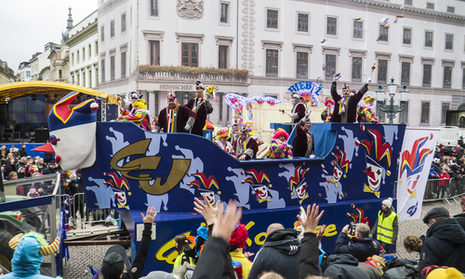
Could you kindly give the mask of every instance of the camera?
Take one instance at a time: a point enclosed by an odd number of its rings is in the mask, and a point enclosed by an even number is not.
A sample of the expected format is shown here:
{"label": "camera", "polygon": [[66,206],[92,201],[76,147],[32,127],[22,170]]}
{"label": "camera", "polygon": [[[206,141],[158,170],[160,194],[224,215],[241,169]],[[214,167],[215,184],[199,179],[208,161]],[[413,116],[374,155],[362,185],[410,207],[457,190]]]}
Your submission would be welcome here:
{"label": "camera", "polygon": [[349,234],[351,235],[355,235],[356,228],[356,224],[354,222],[350,222],[349,227]]}

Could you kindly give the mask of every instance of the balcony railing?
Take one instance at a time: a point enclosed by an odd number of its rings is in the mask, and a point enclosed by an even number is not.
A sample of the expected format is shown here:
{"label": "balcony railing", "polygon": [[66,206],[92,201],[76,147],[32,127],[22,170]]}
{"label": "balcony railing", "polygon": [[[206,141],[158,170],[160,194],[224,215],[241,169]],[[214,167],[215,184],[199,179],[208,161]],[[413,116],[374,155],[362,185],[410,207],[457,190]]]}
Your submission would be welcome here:
{"label": "balcony railing", "polygon": [[237,82],[247,82],[248,78],[248,70],[208,68],[178,66],[162,66],[140,65],[138,69],[138,79],[153,79],[176,80],[190,80],[194,79],[204,81],[214,81]]}

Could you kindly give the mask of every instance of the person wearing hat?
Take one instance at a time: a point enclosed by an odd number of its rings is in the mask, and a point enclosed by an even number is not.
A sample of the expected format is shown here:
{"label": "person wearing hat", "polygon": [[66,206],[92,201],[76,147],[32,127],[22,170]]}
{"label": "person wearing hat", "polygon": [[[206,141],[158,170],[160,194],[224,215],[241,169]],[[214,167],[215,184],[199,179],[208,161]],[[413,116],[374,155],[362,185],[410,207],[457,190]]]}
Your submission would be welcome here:
{"label": "person wearing hat", "polygon": [[254,138],[250,136],[249,131],[250,133],[249,128],[245,127],[242,127],[241,129],[239,138],[233,143],[233,150],[236,154],[236,157],[240,160],[246,160],[255,159],[258,151],[258,146],[257,142]]}
{"label": "person wearing hat", "polygon": [[356,119],[356,115],[357,105],[362,98],[364,94],[368,91],[368,83],[365,83],[362,87],[357,93],[352,96],[350,94],[351,92],[349,87],[346,83],[342,90],[342,96],[337,93],[337,88],[336,75],[333,81],[331,88],[331,95],[335,103],[334,109],[331,117],[330,122],[334,122],[353,123]]}
{"label": "person wearing hat", "polygon": [[197,116],[191,130],[191,133],[196,135],[203,136],[203,130],[206,121],[207,115],[213,112],[213,108],[211,104],[205,97],[204,91],[205,89],[204,85],[198,80],[196,82],[196,97],[190,100],[186,106],[188,108],[192,110]]}
{"label": "person wearing hat", "polygon": [[229,130],[226,128],[218,131],[214,143],[223,150],[229,154],[233,151],[231,143],[228,140],[229,134]]}
{"label": "person wearing hat", "polygon": [[151,131],[151,125],[150,121],[151,117],[151,113],[147,110],[147,107],[145,103],[145,100],[139,99],[137,101],[132,103],[133,109],[132,108],[132,113],[128,113],[126,110],[123,115],[118,118],[119,121],[127,121],[135,123],[137,125],[143,129]]}
{"label": "person wearing hat", "polygon": [[378,240],[380,244],[383,248],[386,253],[391,253],[394,251],[398,235],[398,215],[394,211],[392,207],[393,198],[389,198],[382,201],[381,209],[378,213],[378,217],[371,231],[372,236],[376,235],[376,240]]}
{"label": "person wearing hat", "polygon": [[145,217],[141,211],[141,216],[144,224],[144,228],[141,241],[132,265],[131,265],[124,248],[120,245],[114,245],[108,249],[104,257],[101,268],[94,276],[94,278],[103,279],[137,278],[140,278],[143,272],[146,257],[151,240],[151,232],[154,220],[157,214],[154,207],[148,207]]}
{"label": "person wearing hat", "polygon": [[420,271],[424,268],[433,265],[453,267],[457,268],[461,273],[465,272],[465,261],[463,258],[465,254],[465,231],[455,218],[450,218],[450,213],[445,207],[435,207],[428,212],[423,219],[423,222],[429,227],[426,233],[426,237],[423,243],[420,253],[419,269]]}
{"label": "person wearing hat", "polygon": [[325,107],[325,108],[321,113],[321,118],[323,122],[330,122],[331,116],[332,118],[332,113],[334,109],[334,104],[335,106],[334,100],[331,98],[327,98],[324,103]]}
{"label": "person wearing hat", "polygon": [[[299,94],[297,93],[293,93],[291,97],[292,97],[291,101],[293,105],[292,109],[290,114],[288,114],[291,118],[291,122],[294,123],[298,123],[301,119],[305,117],[306,111],[305,105],[301,102],[301,98]],[[284,110],[280,110],[284,115],[285,111]]]}
{"label": "person wearing hat", "polygon": [[288,145],[287,141],[289,137],[289,134],[285,131],[280,128],[275,131],[275,132],[267,154],[267,158],[278,159],[293,159],[292,148],[292,146]]}
{"label": "person wearing hat", "polygon": [[196,118],[196,114],[191,110],[185,106],[181,105],[177,102],[177,98],[174,92],[170,91],[167,96],[168,106],[160,111],[155,129],[158,132],[162,131],[166,133],[182,132],[187,133],[192,127]]}
{"label": "person wearing hat", "polygon": [[296,128],[296,132],[292,146],[293,146],[292,151],[295,157],[308,157],[314,153],[314,136],[310,129],[311,127],[311,122],[310,118],[303,118],[299,123]]}

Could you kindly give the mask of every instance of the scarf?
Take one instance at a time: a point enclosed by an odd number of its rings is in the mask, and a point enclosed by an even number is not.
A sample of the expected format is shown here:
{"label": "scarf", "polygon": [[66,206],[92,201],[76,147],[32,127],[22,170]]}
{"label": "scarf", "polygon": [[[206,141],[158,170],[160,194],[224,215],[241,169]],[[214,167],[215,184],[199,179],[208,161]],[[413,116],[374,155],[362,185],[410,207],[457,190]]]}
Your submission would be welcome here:
{"label": "scarf", "polygon": [[177,111],[179,106],[179,104],[178,103],[174,109],[167,107],[167,128],[166,132],[168,133],[172,133],[175,132],[177,127],[176,126]]}
{"label": "scarf", "polygon": [[202,104],[206,101],[204,100],[206,99],[202,98],[195,97],[194,100],[194,105],[192,111],[196,113],[197,113],[197,112]]}
{"label": "scarf", "polygon": [[338,101],[339,109],[339,115],[344,114],[346,110],[346,106],[348,102],[350,97],[343,97]]}

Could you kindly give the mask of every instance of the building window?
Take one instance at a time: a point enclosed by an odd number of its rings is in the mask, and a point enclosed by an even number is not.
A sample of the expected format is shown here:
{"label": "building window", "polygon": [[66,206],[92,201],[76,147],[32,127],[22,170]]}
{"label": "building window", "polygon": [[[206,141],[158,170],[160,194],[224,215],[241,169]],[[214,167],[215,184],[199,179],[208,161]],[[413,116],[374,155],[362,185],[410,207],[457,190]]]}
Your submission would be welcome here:
{"label": "building window", "polygon": [[98,41],[95,41],[95,48],[94,46],[95,51],[95,55],[98,55]]}
{"label": "building window", "polygon": [[411,29],[409,28],[404,28],[403,31],[403,44],[410,45],[411,43]]}
{"label": "building window", "polygon": [[86,86],[86,73],[84,69],[82,72],[82,86],[86,87],[84,86]]}
{"label": "building window", "polygon": [[431,3],[427,2],[426,4],[426,8],[429,9],[435,10],[434,9],[434,3]]}
{"label": "building window", "polygon": [[100,63],[101,73],[101,82],[105,82],[105,59],[103,59],[105,58],[101,59],[101,65]]}
{"label": "building window", "polygon": [[104,28],[103,24],[100,28],[101,32],[100,31],[101,34],[100,35],[102,43],[104,40]]}
{"label": "building window", "polygon": [[76,63],[79,63],[80,57],[79,49],[78,51],[77,49],[76,56]]}
{"label": "building window", "polygon": [[387,42],[388,40],[388,32],[389,28],[386,28],[384,24],[380,24],[379,27],[379,34],[378,41],[383,41]]}
{"label": "building window", "polygon": [[450,104],[448,103],[442,103],[441,110],[441,124],[445,124],[447,119],[447,113],[449,110],[449,108]]}
{"label": "building window", "polygon": [[381,84],[386,84],[387,82],[387,74],[388,60],[382,59],[378,59],[378,83]]}
{"label": "building window", "polygon": [[445,37],[445,49],[448,50],[452,50],[453,48],[453,34],[446,34]]}
{"label": "building window", "polygon": [[380,123],[384,123],[385,121],[385,112],[384,112],[379,108],[383,106],[384,106],[385,102],[384,100],[377,100],[376,103],[377,103],[376,108],[376,115]]}
{"label": "building window", "polygon": [[353,31],[353,38],[360,39],[364,38],[363,37],[363,22],[358,20],[354,20]]}
{"label": "building window", "polygon": [[360,82],[361,81],[362,71],[362,57],[352,57],[352,81],[356,82]]}
{"label": "building window", "polygon": [[327,17],[327,23],[326,34],[329,35],[337,35],[337,18],[335,17]]}
{"label": "building window", "polygon": [[87,83],[89,83],[88,87],[90,88],[94,87],[92,85],[92,69],[90,68],[88,68],[88,78],[89,82]]}
{"label": "building window", "polygon": [[227,3],[220,3],[220,22],[223,23],[228,23],[228,16],[229,4]]}
{"label": "building window", "polygon": [[72,53],[71,58],[71,65],[74,65],[74,53]]}
{"label": "building window", "polygon": [[336,55],[332,54],[326,54],[325,57],[325,79],[327,80],[331,80],[333,77],[336,71]]}
{"label": "building window", "polygon": [[26,71],[26,78],[30,78],[30,71]]}
{"label": "building window", "polygon": [[122,33],[126,31],[126,13],[125,13],[121,15],[121,31]]}
{"label": "building window", "polygon": [[408,101],[401,101],[400,103],[404,108],[404,110],[400,112],[399,117],[399,123],[407,124],[408,122]]}
{"label": "building window", "polygon": [[301,79],[307,79],[308,77],[308,64],[309,66],[308,59],[308,52],[297,52],[296,55],[296,78]]}
{"label": "building window", "polygon": [[90,58],[92,55],[91,48],[91,44],[89,44],[88,47],[88,57]]}
{"label": "building window", "polygon": [[412,2],[414,1],[410,0],[404,0],[404,4],[407,5],[412,5]]}
{"label": "building window", "polygon": [[150,65],[160,65],[160,42],[158,41],[149,41],[150,49]]}
{"label": "building window", "polygon": [[115,56],[114,54],[110,56],[110,80],[115,80]]}
{"label": "building window", "polygon": [[275,10],[267,9],[267,28],[274,29],[278,29],[278,10]]}
{"label": "building window", "polygon": [[452,67],[450,66],[444,66],[443,83],[443,88],[451,88],[451,81]]}
{"label": "building window", "polygon": [[278,77],[278,61],[279,57],[278,56],[279,54],[277,49],[267,49],[266,52],[266,76],[269,77]]}
{"label": "building window", "polygon": [[465,89],[465,68],[462,68],[462,89]]}
{"label": "building window", "polygon": [[84,63],[85,59],[85,48],[83,48],[82,51],[82,60]]}
{"label": "building window", "polygon": [[121,78],[125,78],[126,76],[126,51],[122,52],[121,53]]}
{"label": "building window", "polygon": [[424,124],[428,124],[429,123],[430,107],[430,103],[428,102],[421,102],[421,118],[420,123]]}
{"label": "building window", "polygon": [[430,64],[423,64],[423,87],[431,87],[431,83],[432,65]]}
{"label": "building window", "polygon": [[410,75],[410,62],[402,62],[401,69],[401,84],[404,85],[409,85]]}
{"label": "building window", "polygon": [[308,14],[298,13],[297,31],[302,32],[308,32],[308,21],[309,17]]}
{"label": "building window", "polygon": [[447,6],[447,12],[450,13],[455,13],[455,7],[449,6]]}
{"label": "building window", "polygon": [[115,33],[115,20],[111,20],[110,25],[110,36],[111,38],[114,37]]}
{"label": "building window", "polygon": [[60,70],[62,69],[58,70],[58,76],[60,82],[62,79],[62,70]]}
{"label": "building window", "polygon": [[151,2],[151,16],[158,16],[158,0],[150,0]]}
{"label": "building window", "polygon": [[182,65],[185,66],[198,67],[198,44],[196,43],[182,43]]}
{"label": "building window", "polygon": [[219,54],[218,61],[218,68],[228,68],[228,57],[229,47],[226,45],[219,45],[218,54]]}
{"label": "building window", "polygon": [[425,31],[425,47],[432,47],[433,45],[433,32],[431,31]]}

